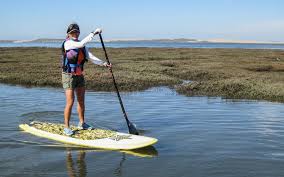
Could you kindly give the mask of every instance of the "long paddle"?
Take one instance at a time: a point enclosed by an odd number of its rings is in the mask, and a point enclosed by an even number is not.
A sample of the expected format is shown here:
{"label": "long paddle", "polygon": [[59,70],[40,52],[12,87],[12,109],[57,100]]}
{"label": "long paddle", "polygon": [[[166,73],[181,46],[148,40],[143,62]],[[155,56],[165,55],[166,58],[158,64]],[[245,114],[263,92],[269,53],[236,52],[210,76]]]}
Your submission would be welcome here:
{"label": "long paddle", "polygon": [[[109,68],[110,72],[112,76],[112,78],[116,91],[121,107],[122,111],[124,115],[125,119],[126,120],[129,131],[130,134],[139,135],[139,134],[134,124],[131,123],[128,118],[125,110],[123,104],[118,88],[114,77],[113,72],[111,68]],[[110,64],[110,63],[104,44],[103,39],[101,33],[99,35],[100,39],[105,55],[106,59],[108,64]]]}

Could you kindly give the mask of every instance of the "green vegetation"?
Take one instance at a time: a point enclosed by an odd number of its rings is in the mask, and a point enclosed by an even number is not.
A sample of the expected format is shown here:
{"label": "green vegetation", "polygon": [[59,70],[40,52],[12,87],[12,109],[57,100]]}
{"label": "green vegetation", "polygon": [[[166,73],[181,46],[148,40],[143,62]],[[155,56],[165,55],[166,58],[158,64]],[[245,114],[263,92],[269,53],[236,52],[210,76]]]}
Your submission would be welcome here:
{"label": "green vegetation", "polygon": [[[273,101],[284,102],[284,52],[280,50],[262,50],[240,49],[190,49],[146,48],[108,48],[108,54],[113,64],[113,71],[120,89],[124,91],[130,91],[141,90],[156,86],[169,86],[176,89],[180,93],[188,95],[198,95],[221,96],[228,98],[238,98],[257,99]],[[0,82],[4,83],[25,85],[26,86],[42,86],[61,87],[60,49],[50,48],[0,48]],[[85,76],[87,89],[98,91],[114,91],[110,74],[106,68],[87,63],[85,69]],[[98,58],[104,58],[102,49],[92,49],[92,51]],[[190,80],[194,82],[182,84],[184,80]]]}

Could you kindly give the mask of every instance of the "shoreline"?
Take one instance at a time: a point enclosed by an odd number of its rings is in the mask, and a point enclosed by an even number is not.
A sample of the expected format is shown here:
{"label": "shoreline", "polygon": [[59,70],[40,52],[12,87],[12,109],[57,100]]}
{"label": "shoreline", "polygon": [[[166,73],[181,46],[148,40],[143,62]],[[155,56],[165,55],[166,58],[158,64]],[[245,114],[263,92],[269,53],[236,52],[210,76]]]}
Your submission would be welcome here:
{"label": "shoreline", "polygon": [[[143,39],[144,38],[139,39],[131,38],[123,38],[121,39],[115,38],[113,39],[105,39],[106,44],[107,43],[116,42],[157,42],[176,43],[182,42],[195,43],[210,43],[215,44],[213,43],[219,44],[217,43],[224,44],[263,44],[280,45],[284,45],[284,41],[267,41],[247,40],[242,40],[226,39],[220,38],[204,39],[184,38],[163,38]],[[3,43],[7,42],[16,43],[28,43],[37,42],[41,43],[48,42],[60,42],[64,41],[64,38],[60,39],[61,38],[37,38],[35,39],[24,39],[20,40],[14,39],[16,40],[1,40],[0,38],[0,43],[3,42]]]}
{"label": "shoreline", "polygon": [[[232,98],[219,95],[213,95],[207,94],[209,95],[203,94],[184,94],[177,90],[183,83],[180,84],[172,86],[165,86],[163,85],[150,87],[145,89],[139,90],[129,90],[127,91],[123,90],[119,90],[120,93],[126,93],[141,92],[149,90],[154,89],[164,88],[169,89],[177,93],[178,94],[191,97],[198,97],[217,98],[223,99],[225,100],[234,102],[235,101],[239,101],[258,102],[266,102],[278,104],[284,104],[284,101],[276,101],[263,99],[243,98],[236,98],[232,97]],[[8,86],[13,87],[20,87],[28,89],[51,89],[58,90],[64,92],[64,90],[62,87],[42,86],[32,86],[16,84],[8,83],[4,83],[0,82],[0,85]],[[112,88],[114,89],[108,91],[104,91],[102,90],[98,91],[91,89],[86,89],[86,93],[89,92],[101,92],[112,93],[116,94],[115,88]],[[191,81],[191,83],[197,83],[197,81]]]}
{"label": "shoreline", "polygon": [[[245,99],[262,100],[278,102],[284,103],[284,52],[280,50],[268,49],[209,49],[187,48],[107,48],[108,52],[114,67],[113,69],[120,91],[138,91],[158,86],[167,86],[176,90],[178,93],[191,96],[193,95],[204,96],[218,96],[229,99]],[[60,51],[58,48],[0,48],[0,81],[1,83],[31,87],[52,87],[61,88]],[[87,64],[85,68],[86,89],[94,91],[114,91],[111,79],[107,69],[91,64]],[[90,50],[99,58],[104,58],[102,50],[98,48]],[[192,80],[193,82],[180,85],[184,80]]]}

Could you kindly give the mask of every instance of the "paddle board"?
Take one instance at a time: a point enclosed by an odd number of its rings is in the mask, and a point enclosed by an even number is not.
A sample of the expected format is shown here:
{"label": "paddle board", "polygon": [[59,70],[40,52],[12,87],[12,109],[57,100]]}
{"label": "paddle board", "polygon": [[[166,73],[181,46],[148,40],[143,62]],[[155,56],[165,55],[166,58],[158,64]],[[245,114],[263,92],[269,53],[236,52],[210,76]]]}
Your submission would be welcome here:
{"label": "paddle board", "polygon": [[[30,124],[20,124],[19,127],[23,130],[34,135],[45,138],[65,143],[69,144],[73,144],[75,145],[95,148],[113,150],[128,150],[137,149],[149,146],[155,144],[158,140],[155,138],[148,137],[144,136],[128,134],[126,133],[116,132],[110,137],[98,139],[87,140],[76,138],[69,136],[61,135],[42,130],[37,128]],[[79,130],[82,131],[86,131],[84,130]]]}

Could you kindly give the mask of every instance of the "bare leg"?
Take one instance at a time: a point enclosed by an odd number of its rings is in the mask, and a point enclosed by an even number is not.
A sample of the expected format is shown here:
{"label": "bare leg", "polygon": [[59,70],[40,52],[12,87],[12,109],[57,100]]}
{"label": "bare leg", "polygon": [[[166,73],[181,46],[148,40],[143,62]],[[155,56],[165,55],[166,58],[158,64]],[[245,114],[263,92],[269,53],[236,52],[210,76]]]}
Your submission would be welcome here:
{"label": "bare leg", "polygon": [[68,128],[69,128],[69,123],[72,110],[72,108],[74,101],[74,90],[72,89],[67,89],[66,91],[65,89],[66,103],[66,104],[64,112],[64,119],[65,127]]}
{"label": "bare leg", "polygon": [[85,87],[80,87],[76,89],[77,102],[78,102],[77,106],[77,110],[79,118],[80,123],[82,124],[84,123],[84,119],[85,105]]}

